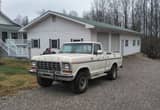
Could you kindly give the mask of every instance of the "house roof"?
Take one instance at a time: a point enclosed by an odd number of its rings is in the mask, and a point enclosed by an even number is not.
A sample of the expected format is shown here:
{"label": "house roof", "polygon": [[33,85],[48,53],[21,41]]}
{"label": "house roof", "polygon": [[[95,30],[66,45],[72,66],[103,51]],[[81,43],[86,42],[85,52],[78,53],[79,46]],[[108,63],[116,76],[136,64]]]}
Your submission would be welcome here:
{"label": "house roof", "polygon": [[[0,12],[0,16],[2,16],[8,21],[16,27],[20,27],[21,26],[17,24],[8,17],[1,11]],[[0,24],[0,25],[4,25],[5,24]]]}
{"label": "house roof", "polygon": [[17,31],[21,28],[20,27],[12,25],[6,25],[0,24],[0,30],[4,30],[7,31],[5,30],[10,31]]}
{"label": "house roof", "polygon": [[72,21],[75,22],[82,24],[86,26],[86,28],[93,28],[93,29],[95,28],[100,29],[104,29],[116,31],[129,33],[133,34],[137,34],[139,35],[142,33],[128,29],[123,28],[121,27],[108,24],[104,23],[91,20],[88,20],[83,18],[71,16],[64,14],[52,11],[48,11],[39,17],[35,19],[30,23],[21,29],[21,30],[25,30],[29,28],[34,24],[38,22],[45,17],[50,15],[54,15],[59,16]]}

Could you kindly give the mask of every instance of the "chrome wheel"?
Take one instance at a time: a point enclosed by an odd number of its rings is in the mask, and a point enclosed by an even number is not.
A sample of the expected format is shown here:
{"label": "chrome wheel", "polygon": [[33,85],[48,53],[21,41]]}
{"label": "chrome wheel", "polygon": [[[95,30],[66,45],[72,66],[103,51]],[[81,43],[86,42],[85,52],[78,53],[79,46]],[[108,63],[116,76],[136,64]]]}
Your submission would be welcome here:
{"label": "chrome wheel", "polygon": [[86,88],[87,83],[87,79],[85,77],[81,77],[79,82],[79,86],[80,90],[82,90]]}

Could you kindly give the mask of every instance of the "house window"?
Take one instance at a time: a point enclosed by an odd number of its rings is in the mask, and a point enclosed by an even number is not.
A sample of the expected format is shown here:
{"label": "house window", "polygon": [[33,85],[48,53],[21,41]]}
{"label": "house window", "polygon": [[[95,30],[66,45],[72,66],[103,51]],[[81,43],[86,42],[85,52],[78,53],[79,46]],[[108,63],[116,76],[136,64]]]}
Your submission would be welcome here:
{"label": "house window", "polygon": [[49,39],[49,47],[52,48],[59,49],[60,47],[60,40],[58,39]]}
{"label": "house window", "polygon": [[2,32],[2,38],[3,42],[6,42],[6,39],[8,39],[8,33],[6,32]]}
{"label": "house window", "polygon": [[13,39],[18,39],[18,33],[14,32],[15,33],[11,33],[12,40]]}
{"label": "house window", "polygon": [[139,47],[140,43],[140,40],[137,40],[137,44]]}
{"label": "house window", "polygon": [[32,42],[32,48],[40,48],[40,39],[33,39]]}
{"label": "house window", "polygon": [[27,33],[23,33],[23,39],[27,39]]}
{"label": "house window", "polygon": [[133,46],[137,45],[136,44],[136,40],[133,40]]}
{"label": "house window", "polygon": [[125,40],[125,47],[128,47],[129,45],[129,40]]}
{"label": "house window", "polygon": [[79,39],[71,39],[71,42],[82,42],[83,40],[83,38]]}

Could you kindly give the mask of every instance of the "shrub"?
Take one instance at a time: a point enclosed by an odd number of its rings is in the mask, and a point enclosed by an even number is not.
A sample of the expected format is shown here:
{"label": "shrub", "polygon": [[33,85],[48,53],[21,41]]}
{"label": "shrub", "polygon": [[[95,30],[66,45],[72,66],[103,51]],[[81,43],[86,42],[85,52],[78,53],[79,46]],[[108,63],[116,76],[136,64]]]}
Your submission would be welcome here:
{"label": "shrub", "polygon": [[148,57],[155,59],[160,58],[160,38],[154,38],[156,37],[151,38],[147,37],[148,38],[142,38],[142,53],[146,54]]}

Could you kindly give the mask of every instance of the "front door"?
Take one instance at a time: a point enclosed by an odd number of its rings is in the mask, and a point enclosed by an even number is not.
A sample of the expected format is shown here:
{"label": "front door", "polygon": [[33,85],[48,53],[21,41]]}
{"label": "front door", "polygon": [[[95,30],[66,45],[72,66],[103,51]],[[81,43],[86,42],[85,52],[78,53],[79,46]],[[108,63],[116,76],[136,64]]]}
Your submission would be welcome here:
{"label": "front door", "polygon": [[6,42],[6,38],[7,40],[8,38],[7,32],[2,32],[2,38],[3,42]]}

